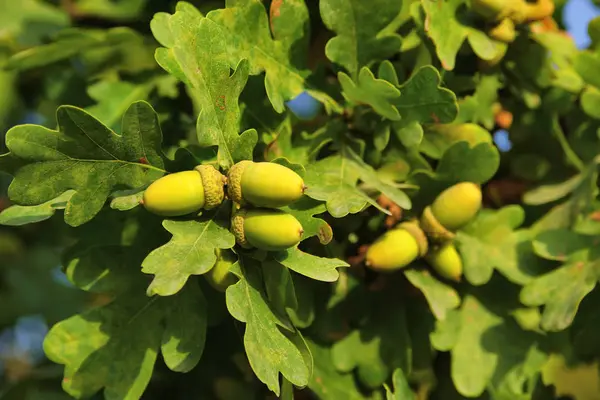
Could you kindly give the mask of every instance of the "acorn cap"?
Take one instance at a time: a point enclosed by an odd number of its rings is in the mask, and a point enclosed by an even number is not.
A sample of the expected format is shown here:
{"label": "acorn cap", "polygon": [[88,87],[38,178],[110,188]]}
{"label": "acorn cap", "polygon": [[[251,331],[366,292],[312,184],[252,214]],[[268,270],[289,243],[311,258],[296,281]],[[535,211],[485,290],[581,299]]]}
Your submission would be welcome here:
{"label": "acorn cap", "polygon": [[240,205],[244,205],[244,201],[242,195],[241,182],[242,176],[246,168],[254,162],[252,161],[244,160],[237,163],[230,168],[228,172],[227,179],[227,187],[228,197],[234,202]]}
{"label": "acorn cap", "polygon": [[241,209],[234,213],[231,219],[231,231],[234,235],[236,239],[237,244],[243,248],[248,249],[253,248],[247,241],[244,232],[244,219],[248,210]]}
{"label": "acorn cap", "polygon": [[420,223],[420,227],[431,240],[439,243],[444,242],[452,241],[456,235],[444,227],[436,218],[433,214],[430,205],[424,211],[421,217]]}
{"label": "acorn cap", "polygon": [[395,229],[403,229],[409,232],[417,242],[419,249],[419,256],[423,257],[427,254],[429,246],[427,238],[425,232],[421,228],[419,223],[417,220],[413,220],[400,223]]}
{"label": "acorn cap", "polygon": [[212,209],[218,206],[223,202],[225,194],[224,191],[224,186],[226,182],[226,177],[219,172],[213,165],[200,165],[193,168],[201,174],[204,189],[205,199],[205,203],[203,208],[207,210]]}

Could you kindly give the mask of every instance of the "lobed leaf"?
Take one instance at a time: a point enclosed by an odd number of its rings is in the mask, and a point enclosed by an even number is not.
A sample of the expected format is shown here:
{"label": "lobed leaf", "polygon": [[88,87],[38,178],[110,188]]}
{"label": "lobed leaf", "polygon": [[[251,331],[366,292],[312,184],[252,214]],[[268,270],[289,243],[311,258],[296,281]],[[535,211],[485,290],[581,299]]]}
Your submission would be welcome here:
{"label": "lobed leaf", "polygon": [[157,116],[151,106],[144,102],[135,102],[126,110],[122,123],[122,135],[116,134],[83,110],[72,106],[62,106],[57,110],[58,132],[36,125],[20,125],[13,128],[6,134],[6,143],[12,157],[17,157],[21,163],[13,172],[15,178],[9,188],[9,196],[17,204],[27,206],[40,205],[70,190],[75,191],[67,202],[64,215],[65,222],[74,227],[90,221],[102,208],[112,190],[120,187],[137,188],[152,182],[164,174],[164,164],[160,150],[162,136]]}

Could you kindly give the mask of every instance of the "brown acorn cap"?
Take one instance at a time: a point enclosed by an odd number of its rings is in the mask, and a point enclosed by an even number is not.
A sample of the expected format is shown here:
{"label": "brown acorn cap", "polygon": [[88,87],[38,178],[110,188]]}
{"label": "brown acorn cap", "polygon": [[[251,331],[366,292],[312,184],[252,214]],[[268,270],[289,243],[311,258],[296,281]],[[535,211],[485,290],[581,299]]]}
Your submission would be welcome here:
{"label": "brown acorn cap", "polygon": [[241,179],[246,167],[253,163],[253,161],[244,160],[237,163],[230,168],[228,172],[227,179],[227,187],[228,197],[234,202],[240,205],[244,204],[241,187]]}
{"label": "brown acorn cap", "polygon": [[244,231],[244,219],[248,210],[240,209],[234,213],[231,219],[231,226],[230,230],[234,235],[236,239],[237,244],[246,249],[252,248],[252,246],[247,242]]}
{"label": "brown acorn cap", "polygon": [[451,241],[454,239],[455,235],[454,233],[446,229],[436,218],[433,214],[429,205],[424,211],[421,217],[420,223],[420,227],[431,240],[435,242],[441,243]]}
{"label": "brown acorn cap", "polygon": [[208,210],[219,206],[223,201],[225,196],[224,187],[227,178],[219,172],[213,165],[197,165],[194,169],[199,172],[202,178],[202,182],[204,187],[205,202],[204,209]]}
{"label": "brown acorn cap", "polygon": [[403,229],[410,233],[417,242],[419,249],[419,253],[420,257],[424,257],[427,253],[429,247],[427,238],[425,232],[421,228],[419,222],[416,220],[411,220],[399,224],[395,229]]}

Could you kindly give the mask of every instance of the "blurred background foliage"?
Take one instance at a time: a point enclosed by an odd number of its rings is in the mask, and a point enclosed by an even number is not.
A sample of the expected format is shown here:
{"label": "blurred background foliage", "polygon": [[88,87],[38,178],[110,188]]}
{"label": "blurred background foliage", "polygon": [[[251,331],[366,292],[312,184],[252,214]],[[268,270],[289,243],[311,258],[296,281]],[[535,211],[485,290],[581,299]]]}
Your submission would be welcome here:
{"label": "blurred background foliage", "polygon": [[[84,108],[115,130],[119,130],[120,118],[125,108],[135,100],[148,100],[160,115],[163,131],[167,140],[192,141],[195,134],[194,104],[189,98],[184,87],[158,67],[153,56],[157,44],[150,33],[149,22],[156,11],[173,11],[176,1],[164,0],[0,0],[0,63],[5,64],[9,56],[19,53],[4,70],[0,70],[0,153],[4,153],[4,135],[13,125],[33,123],[55,128],[55,112],[58,105],[69,104]],[[62,270],[60,255],[76,238],[76,231],[52,216],[54,208],[60,208],[61,204],[51,204],[39,217],[40,223],[17,226],[0,226],[0,399],[55,400],[70,398],[61,390],[62,366],[52,364],[45,359],[42,342],[48,328],[58,321],[109,300],[101,295],[81,291],[71,286]],[[558,0],[558,22],[573,35],[579,48],[589,46],[586,28],[589,20],[600,13],[600,0]],[[214,374],[206,371],[175,376],[159,366],[152,385],[147,392],[151,397],[161,398],[168,391],[170,397],[197,398],[199,375],[208,383]],[[240,393],[248,393],[237,381],[212,383],[222,389],[221,398],[239,398]],[[5,194],[11,177],[0,174],[0,211],[11,205]],[[191,1],[202,11],[223,5],[224,1]],[[496,132],[496,145],[509,149],[506,132]],[[588,379],[594,387],[598,388],[598,378],[596,372]],[[208,342],[206,352],[219,348]],[[172,148],[173,152],[179,142],[168,143]],[[308,1],[314,9],[318,1]]]}

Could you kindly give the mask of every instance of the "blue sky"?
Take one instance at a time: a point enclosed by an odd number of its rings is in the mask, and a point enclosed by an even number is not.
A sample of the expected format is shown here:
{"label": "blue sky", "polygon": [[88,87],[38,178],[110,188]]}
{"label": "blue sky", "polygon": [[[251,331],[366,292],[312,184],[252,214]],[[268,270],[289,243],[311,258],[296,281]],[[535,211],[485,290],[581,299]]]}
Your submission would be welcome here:
{"label": "blue sky", "polygon": [[564,9],[564,23],[568,31],[574,38],[576,43],[579,48],[584,48],[589,45],[590,41],[587,31],[587,26],[590,20],[599,15],[600,15],[600,8],[592,4],[591,0],[569,0]]}

